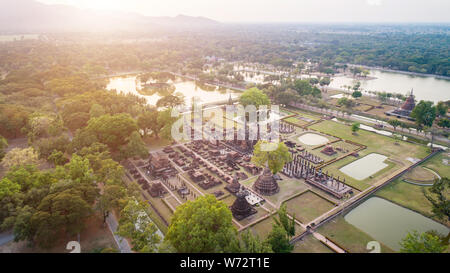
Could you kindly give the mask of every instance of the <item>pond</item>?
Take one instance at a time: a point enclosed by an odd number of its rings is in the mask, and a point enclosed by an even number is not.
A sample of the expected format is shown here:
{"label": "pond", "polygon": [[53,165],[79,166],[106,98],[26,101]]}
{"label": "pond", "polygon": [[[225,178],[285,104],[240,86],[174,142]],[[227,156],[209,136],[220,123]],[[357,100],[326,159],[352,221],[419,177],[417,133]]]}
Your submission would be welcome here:
{"label": "pond", "polygon": [[[360,80],[362,89],[366,91],[385,91],[391,93],[400,93],[404,95],[412,89],[413,89],[417,100],[429,100],[434,102],[450,100],[450,80],[437,78],[430,76],[418,76],[392,72],[388,72],[374,69],[371,69],[369,76],[377,79],[365,80]],[[337,77],[334,77],[329,87],[344,89],[346,88],[343,86],[354,86],[355,80],[350,77],[341,76]]]}
{"label": "pond", "polygon": [[[213,103],[224,102],[224,103],[228,101],[230,94],[233,100],[234,99],[238,98],[239,94],[229,89],[220,89],[216,86],[207,85],[207,88],[199,86],[193,81],[184,80],[178,77],[173,83],[175,87],[174,93],[179,93],[183,94],[187,105],[191,104],[193,97],[197,103],[201,105]],[[107,86],[107,90],[114,90],[121,91],[125,93],[131,93],[146,99],[149,105],[156,105],[157,101],[162,97],[158,94],[146,95],[139,94],[138,90],[141,86],[140,82],[136,80],[136,75],[132,76],[110,78],[110,82]],[[204,89],[210,89],[210,91]]]}
{"label": "pond", "polygon": [[307,133],[302,135],[297,139],[304,144],[309,146],[322,145],[327,143],[330,141],[325,137],[317,134],[311,133]]}
{"label": "pond", "polygon": [[399,251],[400,247],[399,242],[406,236],[408,232],[415,230],[420,233],[431,230],[435,230],[443,234],[447,235],[450,229],[443,225],[414,211],[405,208],[381,198],[376,197],[372,197],[352,210],[344,217],[346,221],[370,235],[370,236],[394,250]]}
{"label": "pond", "polygon": [[357,180],[363,180],[367,178],[388,166],[384,161],[388,158],[380,154],[372,153],[370,154],[347,165],[346,165],[340,169],[341,172]]}

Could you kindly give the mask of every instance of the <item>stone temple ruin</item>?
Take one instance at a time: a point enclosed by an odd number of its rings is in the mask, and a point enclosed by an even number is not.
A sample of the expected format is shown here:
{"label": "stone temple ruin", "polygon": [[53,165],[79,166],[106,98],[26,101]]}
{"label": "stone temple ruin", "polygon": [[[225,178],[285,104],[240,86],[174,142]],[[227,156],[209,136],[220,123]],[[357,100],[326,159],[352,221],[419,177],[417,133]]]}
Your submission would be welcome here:
{"label": "stone temple ruin", "polygon": [[277,182],[269,168],[266,167],[262,175],[258,177],[258,178],[253,185],[253,190],[255,190],[258,194],[265,195],[273,195],[279,192],[279,187]]}
{"label": "stone temple ruin", "polygon": [[233,194],[237,194],[240,190],[241,186],[238,179],[237,175],[236,174],[233,178],[232,183],[229,184],[224,188],[228,191]]}
{"label": "stone temple ruin", "polygon": [[295,127],[293,125],[282,122],[281,122],[279,126],[279,129],[280,133],[285,134],[289,134],[295,132]]}
{"label": "stone temple ruin", "polygon": [[320,157],[308,152],[309,151],[303,150],[305,151],[300,152],[297,154],[293,155],[293,157],[300,157],[314,164],[320,164],[324,162],[325,161],[321,158]]}
{"label": "stone temple ruin", "polygon": [[339,177],[335,178],[327,173],[322,173],[322,170],[317,171],[311,163],[300,157],[294,157],[293,161],[285,165],[282,171],[282,173],[290,177],[293,177],[301,179],[305,179],[306,182],[330,194],[339,199],[341,199],[346,196],[353,193],[353,189],[345,184],[345,177],[342,182]]}
{"label": "stone temple ruin", "polygon": [[327,154],[325,155],[331,156],[337,153],[332,146],[328,145],[320,152],[325,154]]}
{"label": "stone temple ruin", "polygon": [[413,94],[413,90],[411,90],[410,94],[402,106],[399,108],[386,112],[384,113],[388,116],[395,116],[398,118],[404,118],[412,121],[416,120],[410,116],[412,111],[415,107],[415,97]]}
{"label": "stone temple ruin", "polygon": [[239,221],[252,215],[256,213],[257,213],[256,209],[251,206],[248,202],[246,198],[247,194],[248,194],[247,191],[239,191],[236,195],[236,199],[230,209],[234,217]]}

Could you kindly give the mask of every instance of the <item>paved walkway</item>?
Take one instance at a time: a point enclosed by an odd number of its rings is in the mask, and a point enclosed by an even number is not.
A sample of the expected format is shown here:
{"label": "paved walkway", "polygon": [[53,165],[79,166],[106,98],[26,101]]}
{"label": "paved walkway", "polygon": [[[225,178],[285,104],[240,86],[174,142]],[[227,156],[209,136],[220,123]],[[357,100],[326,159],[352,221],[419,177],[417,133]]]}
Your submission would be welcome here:
{"label": "paved walkway", "polygon": [[6,232],[4,233],[0,233],[0,246],[8,243],[14,240],[14,235],[10,232]]}
{"label": "paved walkway", "polygon": [[117,245],[118,246],[121,253],[132,253],[131,247],[127,240],[124,238],[116,234],[118,228],[118,224],[117,220],[114,215],[111,212],[107,218],[106,217],[106,222],[109,228],[113,235]]}
{"label": "paved walkway", "polygon": [[312,234],[315,238],[324,243],[334,251],[337,253],[345,253],[347,252],[329,240],[324,236],[316,232],[313,232]]}

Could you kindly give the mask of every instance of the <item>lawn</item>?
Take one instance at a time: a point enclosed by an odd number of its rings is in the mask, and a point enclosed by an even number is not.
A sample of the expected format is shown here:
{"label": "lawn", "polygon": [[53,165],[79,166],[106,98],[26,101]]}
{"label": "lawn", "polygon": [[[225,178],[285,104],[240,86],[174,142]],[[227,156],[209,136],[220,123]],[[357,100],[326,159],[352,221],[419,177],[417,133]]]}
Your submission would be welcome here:
{"label": "lawn", "polygon": [[315,219],[326,212],[334,208],[334,204],[311,191],[308,191],[304,193],[289,200],[285,202],[287,206],[288,213],[292,215],[295,214],[295,217],[301,222],[305,224]]}
{"label": "lawn", "polygon": [[[368,251],[366,248],[369,241],[375,241],[372,237],[350,224],[341,216],[340,216],[318,228],[318,232],[323,235],[327,237],[348,251],[352,253],[367,253]],[[395,252],[380,242],[382,253],[389,253]]]}
{"label": "lawn", "polygon": [[[250,230],[253,234],[259,236],[260,240],[265,240],[269,234],[271,232],[274,221],[272,217],[269,217],[265,219],[248,228],[247,230]],[[297,225],[296,226],[296,235],[299,235],[304,232],[304,230],[301,226]],[[246,232],[246,230],[245,230],[242,232]]]}
{"label": "lawn", "polygon": [[422,166],[429,168],[436,172],[442,177],[450,177],[450,166],[448,165],[444,165],[442,160],[444,159],[448,159],[450,163],[450,157],[446,155],[449,153],[442,152],[434,156],[421,165]]}
{"label": "lawn", "polygon": [[[381,197],[405,207],[411,209],[420,213],[428,217],[430,217],[447,225],[450,226],[450,222],[437,219],[432,216],[432,204],[427,200],[423,194],[422,189],[426,189],[430,187],[419,186],[415,185],[402,181],[402,178],[399,178],[384,187],[375,194],[380,197]],[[450,192],[448,192],[448,196],[450,197]]]}
{"label": "lawn", "polygon": [[312,235],[307,235],[307,236],[302,239],[302,240],[295,243],[293,253],[335,253],[332,250],[318,240]]}
{"label": "lawn", "polygon": [[254,234],[258,236],[259,236],[259,238],[263,240],[266,239],[266,238],[272,229],[272,225],[274,222],[272,218],[273,217],[270,217],[266,219],[262,221],[261,221],[254,225],[248,228]]}
{"label": "lawn", "polygon": [[306,125],[310,123],[306,121],[300,119],[296,116],[297,117],[291,117],[283,119],[283,121],[289,122],[290,123],[295,124],[301,127]]}
{"label": "lawn", "polygon": [[427,169],[422,166],[417,166],[411,170],[406,173],[403,177],[408,180],[410,181],[417,182],[431,183],[437,178],[438,178],[433,172]]}
{"label": "lawn", "polygon": [[336,122],[327,120],[311,126],[311,128],[329,134],[367,146],[367,148],[359,152],[360,158],[371,153],[378,153],[390,157],[386,162],[389,166],[370,177],[362,181],[358,181],[340,172],[338,169],[358,159],[353,157],[347,157],[323,169],[345,178],[347,183],[359,190],[363,190],[377,182],[381,179],[388,176],[393,172],[398,169],[412,165],[408,158],[424,158],[428,153],[428,148],[425,146],[404,142],[396,143],[395,139],[364,130],[359,130],[356,136],[353,134],[349,126]]}
{"label": "lawn", "polygon": [[348,156],[338,161],[323,168],[323,171],[326,172],[327,171],[335,176],[339,176],[341,178],[345,178],[345,183],[355,188],[360,191],[362,191],[384,178],[390,175],[396,169],[401,168],[396,164],[388,160],[388,159],[384,161],[388,166],[379,171],[371,176],[363,180],[358,180],[341,172],[340,169],[346,165],[350,164],[352,162],[364,157],[368,154],[372,153],[370,150],[366,149],[358,153],[360,158],[356,158],[352,156]]}
{"label": "lawn", "polygon": [[424,158],[428,153],[428,148],[424,146],[405,142],[400,142],[398,146],[395,139],[364,130],[359,130],[355,136],[352,132],[351,127],[334,121],[327,120],[311,126],[312,129],[339,137],[343,139],[350,140],[367,146],[367,148],[373,152],[379,153],[387,155],[391,158],[412,165],[411,161],[407,161],[407,157],[420,158]]}
{"label": "lawn", "polygon": [[266,197],[270,202],[275,203],[279,207],[282,203],[284,201],[295,195],[300,193],[308,189],[308,187],[306,183],[302,180],[293,178],[290,178],[281,174],[279,175],[284,179],[280,181],[278,181],[279,188],[280,186],[280,191],[276,194],[275,195],[267,196]]}

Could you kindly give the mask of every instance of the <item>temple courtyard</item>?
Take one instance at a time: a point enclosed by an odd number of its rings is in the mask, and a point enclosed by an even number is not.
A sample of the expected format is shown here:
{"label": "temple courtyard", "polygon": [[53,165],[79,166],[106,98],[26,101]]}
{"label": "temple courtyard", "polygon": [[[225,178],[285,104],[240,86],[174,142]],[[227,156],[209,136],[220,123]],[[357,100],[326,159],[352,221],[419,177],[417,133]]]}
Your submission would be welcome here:
{"label": "temple courtyard", "polygon": [[[367,252],[364,244],[373,239],[370,235],[347,222],[343,217],[339,216],[330,222],[322,222],[326,218],[332,215],[361,198],[368,192],[427,156],[430,152],[426,146],[403,141],[364,130],[359,130],[356,134],[351,131],[350,125],[342,121],[335,121],[328,117],[298,111],[283,109],[284,117],[281,123],[281,139],[288,147],[293,159],[291,163],[285,165],[282,171],[274,175],[269,170],[252,163],[251,158],[254,141],[209,141],[205,140],[174,144],[151,150],[150,158],[143,160],[129,160],[125,165],[130,181],[136,181],[141,187],[143,196],[148,200],[154,212],[153,219],[162,231],[166,230],[172,216],[177,207],[188,201],[210,193],[230,207],[233,214],[233,223],[239,232],[249,230],[263,238],[270,232],[276,211],[284,204],[287,206],[288,214],[296,219],[296,235],[293,240],[297,252]],[[383,189],[380,193],[388,198],[395,193],[385,193]],[[383,250],[391,252],[392,249],[383,245]],[[408,197],[398,197],[400,204]],[[433,163],[439,165],[441,161]]]}

